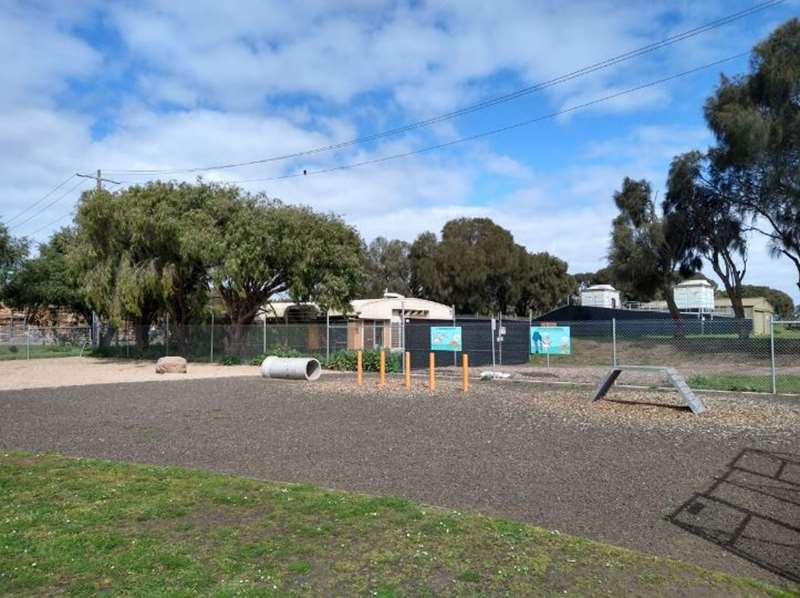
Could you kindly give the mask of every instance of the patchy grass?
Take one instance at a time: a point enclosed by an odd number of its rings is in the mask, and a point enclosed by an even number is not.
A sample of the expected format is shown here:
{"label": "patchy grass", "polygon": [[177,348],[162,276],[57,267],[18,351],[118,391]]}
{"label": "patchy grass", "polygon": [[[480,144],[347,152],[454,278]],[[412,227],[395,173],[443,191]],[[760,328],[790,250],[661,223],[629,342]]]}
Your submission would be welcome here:
{"label": "patchy grass", "polygon": [[400,498],[378,498],[325,490],[309,486],[268,483],[175,468],[154,467],[23,453],[0,455],[0,595],[92,595],[99,593],[138,595],[242,594],[259,595],[351,595],[406,596],[482,594],[547,595],[558,593],[664,595],[790,595],[788,587],[783,591],[756,581],[703,570],[698,567],[501,520],[422,506]]}
{"label": "patchy grass", "polygon": [[[690,387],[697,389],[708,389],[738,391],[772,392],[772,379],[770,375],[721,374],[715,375],[698,375],[690,377],[688,381]],[[777,391],[781,393],[800,393],[800,376],[796,375],[779,374],[776,379]]]}
{"label": "patchy grass", "polygon": [[28,348],[23,340],[22,344],[16,345],[4,345],[0,346],[0,361],[50,358],[78,356],[82,354],[82,347],[78,345],[31,345]]}

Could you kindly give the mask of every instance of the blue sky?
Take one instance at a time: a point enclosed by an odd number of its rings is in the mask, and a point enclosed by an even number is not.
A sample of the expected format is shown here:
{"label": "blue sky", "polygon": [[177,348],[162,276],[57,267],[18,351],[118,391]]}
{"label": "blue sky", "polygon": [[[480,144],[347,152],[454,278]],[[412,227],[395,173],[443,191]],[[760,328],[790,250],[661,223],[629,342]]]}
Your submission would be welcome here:
{"label": "blue sky", "polygon": [[[0,50],[6,58],[0,77],[0,184],[3,188],[0,215],[14,233],[40,241],[69,220],[80,190],[71,182],[25,214],[19,214],[70,174],[102,168],[111,178],[127,184],[148,180],[125,170],[188,168],[257,159],[344,141],[440,114],[567,73],[752,6],[757,2],[724,1],[560,2],[501,0],[491,3],[456,0],[439,2],[313,1],[298,3],[254,1],[24,2],[0,0]],[[410,240],[425,230],[439,231],[448,218],[486,215],[507,228],[532,251],[548,251],[568,261],[572,273],[603,267],[614,210],[612,195],[625,176],[648,179],[661,194],[672,156],[712,143],[702,119],[702,105],[723,72],[733,74],[747,70],[745,57],[685,78],[509,132],[402,159],[327,174],[242,184],[248,189],[339,214],[358,227],[367,242],[378,235]],[[304,159],[202,173],[210,180],[239,181],[324,169],[415,150],[554,112],[749,50],[778,24],[800,12],[794,0],[641,57],[495,107],[409,133]],[[762,239],[753,237],[747,283],[778,287],[798,298],[790,262],[768,258]],[[192,180],[197,174],[184,173],[164,177]]]}

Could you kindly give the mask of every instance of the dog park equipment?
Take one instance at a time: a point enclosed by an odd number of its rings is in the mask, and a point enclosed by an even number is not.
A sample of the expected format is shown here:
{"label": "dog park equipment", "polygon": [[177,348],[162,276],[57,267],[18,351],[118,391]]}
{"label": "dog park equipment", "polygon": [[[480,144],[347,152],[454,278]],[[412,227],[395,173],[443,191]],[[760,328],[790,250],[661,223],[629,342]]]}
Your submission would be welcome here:
{"label": "dog park equipment", "polygon": [[462,388],[465,393],[469,390],[469,359],[467,354],[462,354]]}
{"label": "dog park equipment", "polygon": [[404,352],[404,384],[407,389],[411,388],[411,352]]}
{"label": "dog park equipment", "polygon": [[356,357],[357,365],[357,384],[362,386],[363,382],[363,355],[362,351],[357,351]]}
{"label": "dog park equipment", "polygon": [[429,354],[429,389],[434,392],[436,388],[435,367],[435,355],[432,351]]}
{"label": "dog park equipment", "polygon": [[157,361],[155,370],[157,374],[174,373],[187,373],[187,362],[185,358],[177,356],[166,356],[158,359]]}
{"label": "dog park equipment", "polygon": [[319,379],[321,372],[321,367],[319,361],[313,358],[283,358],[275,356],[268,356],[263,361],[261,367],[262,377],[269,378],[294,379],[313,381]]}
{"label": "dog park equipment", "polygon": [[705,411],[705,406],[690,389],[685,380],[673,367],[649,366],[616,365],[610,369],[597,388],[592,400],[593,402],[603,398],[622,372],[627,371],[652,372],[664,374],[666,380],[670,382],[687,404],[695,415],[699,415]]}

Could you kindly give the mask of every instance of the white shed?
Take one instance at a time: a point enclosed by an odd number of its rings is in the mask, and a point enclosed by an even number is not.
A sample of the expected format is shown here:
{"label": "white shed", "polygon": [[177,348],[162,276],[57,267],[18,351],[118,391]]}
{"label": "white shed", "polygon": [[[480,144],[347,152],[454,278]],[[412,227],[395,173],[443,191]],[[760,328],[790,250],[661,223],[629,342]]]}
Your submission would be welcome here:
{"label": "white shed", "polygon": [[702,279],[695,279],[682,282],[675,286],[673,290],[674,299],[679,311],[709,312],[713,311],[715,307],[715,294],[714,287],[708,280]]}
{"label": "white shed", "polygon": [[599,285],[593,285],[581,290],[580,300],[582,306],[612,308],[621,308],[619,292],[613,286],[605,284]]}

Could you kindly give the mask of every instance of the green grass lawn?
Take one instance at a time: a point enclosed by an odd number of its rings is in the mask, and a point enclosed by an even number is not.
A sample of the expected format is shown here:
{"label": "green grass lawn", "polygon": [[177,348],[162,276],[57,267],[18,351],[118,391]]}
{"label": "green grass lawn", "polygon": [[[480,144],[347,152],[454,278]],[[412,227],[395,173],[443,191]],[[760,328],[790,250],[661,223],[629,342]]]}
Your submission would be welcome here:
{"label": "green grass lawn", "polygon": [[[44,346],[38,345],[31,345],[29,349],[30,358],[35,359],[77,356],[81,355],[81,346],[77,345],[48,345]],[[12,350],[9,346],[0,346],[0,361],[5,360],[23,360],[28,358],[28,349],[24,343],[20,345],[14,345]],[[86,355],[88,347],[82,352]]]}
{"label": "green grass lawn", "polygon": [[[770,375],[721,374],[713,375],[698,375],[690,377],[688,381],[690,387],[697,389],[709,389],[739,391],[772,392],[772,379]],[[794,375],[779,374],[776,380],[778,393],[800,393],[800,376]]]}
{"label": "green grass lawn", "polygon": [[755,581],[704,570],[698,567],[510,522],[419,505],[403,499],[371,497],[325,490],[309,486],[268,483],[195,471],[10,452],[0,456],[0,594],[51,595],[84,595],[107,594],[183,596],[199,594],[398,596],[501,594],[520,595],[591,594],[683,595],[690,594],[787,596],[791,593]]}

